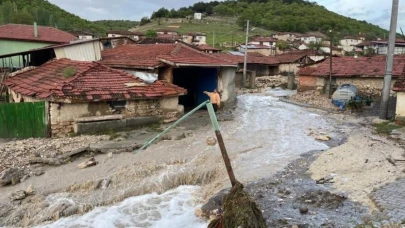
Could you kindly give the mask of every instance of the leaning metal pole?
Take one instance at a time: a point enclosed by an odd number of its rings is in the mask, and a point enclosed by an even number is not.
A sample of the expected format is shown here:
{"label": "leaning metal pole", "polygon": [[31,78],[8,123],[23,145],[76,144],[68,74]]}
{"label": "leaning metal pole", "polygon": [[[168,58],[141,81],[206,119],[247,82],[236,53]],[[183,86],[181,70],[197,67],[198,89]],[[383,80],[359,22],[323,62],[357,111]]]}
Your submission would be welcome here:
{"label": "leaning metal pole", "polygon": [[384,80],[382,95],[379,118],[382,119],[387,119],[388,117],[388,104],[390,95],[393,66],[393,62],[395,50],[396,31],[397,27],[398,10],[399,0],[393,0],[392,7],[391,21],[389,38],[387,54],[386,61],[386,70]]}

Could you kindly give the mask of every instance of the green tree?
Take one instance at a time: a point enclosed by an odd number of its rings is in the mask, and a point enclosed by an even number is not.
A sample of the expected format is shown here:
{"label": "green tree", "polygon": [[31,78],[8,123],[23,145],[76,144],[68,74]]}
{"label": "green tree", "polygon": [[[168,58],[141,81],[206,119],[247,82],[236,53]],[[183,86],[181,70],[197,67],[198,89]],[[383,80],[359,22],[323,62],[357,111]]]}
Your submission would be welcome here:
{"label": "green tree", "polygon": [[141,26],[147,24],[151,22],[151,20],[147,17],[143,17],[140,22],[140,24]]}
{"label": "green tree", "polygon": [[322,42],[311,42],[308,44],[308,48],[317,52],[319,52],[321,50],[322,46]]}
{"label": "green tree", "polygon": [[157,37],[157,32],[154,30],[148,30],[145,32],[145,36],[149,38],[153,38]]}
{"label": "green tree", "polygon": [[284,50],[289,48],[289,46],[288,42],[281,40],[280,40],[276,42],[276,47],[280,50]]}
{"label": "green tree", "polygon": [[34,20],[34,17],[30,14],[26,12],[18,12],[12,16],[12,22],[18,24],[33,24]]}
{"label": "green tree", "polygon": [[231,16],[235,15],[235,11],[234,13],[233,9],[226,5],[222,4],[218,5],[213,9],[213,11],[214,13],[220,16]]}
{"label": "green tree", "polygon": [[12,2],[10,2],[6,1],[8,2],[3,2],[0,9],[1,15],[0,14],[1,20],[4,24],[7,24],[13,22],[12,20],[13,16],[15,13],[14,6]]}

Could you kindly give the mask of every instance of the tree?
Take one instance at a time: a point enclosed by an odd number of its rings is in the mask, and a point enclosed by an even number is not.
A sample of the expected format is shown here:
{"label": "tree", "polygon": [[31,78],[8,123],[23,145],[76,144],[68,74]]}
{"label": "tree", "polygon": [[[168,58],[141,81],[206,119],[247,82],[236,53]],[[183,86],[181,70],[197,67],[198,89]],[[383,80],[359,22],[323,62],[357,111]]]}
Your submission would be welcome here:
{"label": "tree", "polygon": [[0,8],[0,18],[3,23],[7,24],[12,22],[12,18],[14,13],[15,13],[13,3],[6,1],[8,2],[3,2],[3,3]]}
{"label": "tree", "polygon": [[221,4],[217,6],[213,9],[214,13],[220,16],[233,16],[235,13],[232,8],[229,7],[223,4]]}
{"label": "tree", "polygon": [[170,12],[165,7],[164,9],[163,7],[158,10],[159,11],[153,12],[153,13],[151,17],[153,19],[159,18],[163,18],[168,17]]}
{"label": "tree", "polygon": [[276,42],[276,47],[280,50],[284,50],[289,48],[289,46],[288,42],[281,40],[280,40]]}
{"label": "tree", "polygon": [[151,22],[151,20],[147,17],[143,17],[140,22],[140,24],[141,26],[147,24]]}
{"label": "tree", "polygon": [[34,21],[34,17],[30,14],[26,12],[18,12],[12,16],[12,21],[13,23],[22,24],[32,24]]}
{"label": "tree", "polygon": [[308,48],[317,52],[319,52],[321,50],[322,46],[322,42],[311,42],[308,44]]}
{"label": "tree", "polygon": [[154,30],[147,30],[145,34],[145,36],[149,38],[153,38],[157,37],[157,32]]}

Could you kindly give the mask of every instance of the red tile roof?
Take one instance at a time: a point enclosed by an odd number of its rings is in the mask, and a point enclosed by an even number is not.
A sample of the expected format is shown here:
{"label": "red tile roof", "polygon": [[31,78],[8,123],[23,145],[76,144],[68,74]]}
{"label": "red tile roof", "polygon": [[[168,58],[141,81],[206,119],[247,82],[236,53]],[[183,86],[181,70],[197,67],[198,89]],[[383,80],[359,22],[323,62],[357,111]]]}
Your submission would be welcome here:
{"label": "red tile roof", "polygon": [[130,35],[142,36],[146,35],[142,32],[137,31],[133,32],[125,30],[114,30],[110,31],[106,34],[111,34],[126,35]]}
{"label": "red tile roof", "polygon": [[6,25],[0,26],[0,39],[15,40],[19,40],[39,42],[52,43],[67,43],[76,39],[76,37],[71,34],[52,27],[48,27],[38,26],[37,28],[38,36],[34,38],[34,26],[32,25],[8,24]]}
{"label": "red tile roof", "polygon": [[200,45],[195,46],[196,48],[202,51],[219,51],[222,49],[218,49],[209,45],[204,44],[200,44]]}
{"label": "red tile roof", "polygon": [[[264,56],[262,55],[260,56],[255,53],[248,53],[247,62],[247,63],[252,64],[274,65],[278,65],[279,63],[275,57],[269,56]],[[244,63],[244,56],[242,55],[236,55],[224,53],[216,53],[218,54],[213,54],[219,58],[234,62],[240,64]]]}
{"label": "red tile roof", "polygon": [[300,76],[309,76],[313,74],[316,70],[318,68],[314,67],[303,67],[305,68],[300,68],[298,72],[296,73]]}
{"label": "red tile roof", "polygon": [[[70,99],[85,101],[112,100],[126,100],[156,98],[164,97],[177,96],[186,93],[186,90],[164,81],[157,81],[151,84],[146,84],[140,79],[123,71],[113,69],[99,63],[91,62],[74,61],[67,59],[62,59],[51,61],[39,67],[19,74],[6,80],[4,84],[14,91],[20,94],[41,99],[59,100]],[[74,75],[70,76],[67,71]]]}
{"label": "red tile roof", "polygon": [[163,63],[169,64],[173,64],[178,66],[182,65],[203,66],[232,66],[236,67],[236,65],[228,61],[217,58],[214,56],[203,53],[186,45],[178,43],[179,44],[148,44],[128,45],[106,50],[102,52],[102,59],[101,63],[114,67],[144,68],[157,68],[163,66]]}
{"label": "red tile roof", "polygon": [[[386,56],[375,56],[373,57],[360,57],[356,58],[352,57],[334,57],[332,60],[332,75],[335,77],[353,77],[357,76],[374,77],[384,77],[386,64]],[[394,61],[393,77],[398,77],[403,74],[405,67],[405,56],[395,56]],[[311,75],[314,76],[329,76],[330,69],[329,66],[329,61],[325,61],[321,63]]]}
{"label": "red tile roof", "polygon": [[275,56],[277,60],[281,63],[293,63],[299,60],[308,55],[313,54],[313,51],[311,50],[303,50],[301,51],[292,51],[279,55],[277,55]]}

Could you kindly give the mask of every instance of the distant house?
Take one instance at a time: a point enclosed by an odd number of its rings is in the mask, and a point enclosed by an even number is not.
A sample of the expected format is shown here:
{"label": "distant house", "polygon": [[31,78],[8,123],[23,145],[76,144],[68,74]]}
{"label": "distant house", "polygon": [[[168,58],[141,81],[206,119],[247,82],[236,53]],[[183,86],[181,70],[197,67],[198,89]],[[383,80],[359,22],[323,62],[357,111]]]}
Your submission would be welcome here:
{"label": "distant house", "polygon": [[213,91],[215,88],[221,91],[221,99],[225,106],[230,106],[234,105],[236,101],[235,80],[235,73],[237,68],[237,64],[202,52],[194,48],[182,43],[176,43],[174,44],[143,44],[122,46],[114,49],[109,49],[102,52],[102,59],[101,63],[111,67],[124,70],[129,73],[137,74],[141,73],[148,74],[149,77],[153,77],[159,80],[163,80],[181,87],[187,89],[188,95],[180,97],[180,104],[186,107],[194,107],[203,102],[208,98],[202,91]]}
{"label": "distant house", "polygon": [[71,34],[80,40],[88,39],[92,39],[94,38],[94,34],[88,32],[80,31],[70,31],[69,33]]}
{"label": "distant house", "polygon": [[308,44],[312,42],[315,43],[321,43],[323,38],[324,37],[313,35],[301,35],[300,38],[301,41]]}
{"label": "distant house", "polygon": [[[381,55],[386,55],[388,51],[388,41],[381,40],[379,41],[372,41],[373,48],[375,49],[376,54]],[[405,54],[405,40],[399,39],[397,39],[395,43],[395,47],[394,52],[395,55],[400,55]]]}
{"label": "distant house", "polygon": [[199,20],[203,19],[202,18],[202,13],[194,13],[194,19]]}
{"label": "distant house", "polygon": [[279,73],[283,75],[287,75],[289,74],[294,75],[298,72],[299,68],[307,64],[313,63],[315,61],[310,58],[310,56],[314,54],[312,50],[304,50],[302,51],[291,51],[280,55],[276,55],[275,57],[279,63]]}
{"label": "distant house", "polygon": [[156,29],[156,32],[159,36],[159,34],[162,35],[168,35],[177,36],[179,35],[177,31],[170,29]]}
{"label": "distant house", "polygon": [[[385,72],[386,56],[374,56],[372,57],[333,57],[332,62],[332,83],[338,86],[344,84],[354,84],[361,93],[369,95],[379,96],[383,85]],[[329,61],[325,61],[314,69],[310,69],[304,68],[299,71],[300,88],[307,90],[324,90],[329,80],[330,68]],[[397,78],[403,74],[405,66],[405,58],[400,56],[394,57],[393,84]]]}
{"label": "distant house", "polygon": [[277,39],[271,37],[267,37],[259,36],[260,37],[256,37],[252,38],[248,44],[251,45],[263,45],[270,46],[274,48],[276,47]]}
{"label": "distant house", "polygon": [[248,53],[257,53],[261,54],[265,56],[269,56],[274,55],[275,51],[275,48],[271,46],[265,45],[249,44],[247,45],[240,45],[239,47],[239,51],[242,53],[244,53],[246,48]]}
{"label": "distant house", "polygon": [[34,102],[45,101],[46,122],[52,136],[65,136],[72,132],[83,133],[119,128],[132,127],[145,120],[139,117],[161,117],[165,117],[178,110],[178,96],[186,94],[186,90],[163,81],[158,81],[151,83],[146,83],[135,76],[122,71],[116,70],[98,63],[92,62],[75,61],[67,59],[59,59],[47,63],[41,66],[18,74],[8,79],[4,83],[9,90],[11,102],[17,103],[24,102]]}
{"label": "distant house", "polygon": [[274,34],[273,37],[274,38],[278,40],[284,40],[282,41],[292,42],[298,39],[299,39],[299,37],[303,34],[294,33],[284,32],[281,32]]}
{"label": "distant house", "polygon": [[145,36],[146,35],[142,32],[134,32],[122,30],[112,30],[114,31],[110,31],[107,33],[107,37],[110,38],[124,37],[128,37],[136,41],[143,39]]}
{"label": "distant house", "polygon": [[221,49],[218,49],[209,45],[203,44],[201,45],[196,45],[195,48],[203,52],[208,53],[217,53],[221,52]]}
{"label": "distant house", "polygon": [[344,38],[340,40],[340,44],[342,49],[346,52],[350,52],[354,51],[356,45],[357,45],[363,42],[360,38],[358,38],[350,36],[345,36]]}
{"label": "distant house", "polygon": [[356,45],[354,45],[354,51],[361,52],[365,51],[369,49],[373,49],[374,51],[374,46],[371,41],[364,41]]}
{"label": "distant house", "polygon": [[187,33],[181,36],[182,40],[182,41],[186,43],[198,45],[205,45],[206,43],[206,35],[202,33]]}
{"label": "distant house", "polygon": [[[51,45],[68,43],[72,41],[78,39],[71,34],[52,27],[49,27],[30,25],[8,24],[0,26],[0,55],[5,55],[13,53],[22,52]],[[24,58],[10,58],[8,62],[4,63],[0,63],[0,68],[5,67],[15,67],[19,68],[27,65],[30,60],[26,55]]]}
{"label": "distant house", "polygon": [[137,42],[139,44],[162,44],[173,43],[177,43],[178,41],[173,39],[161,38],[157,37],[153,38],[150,37],[146,38],[145,38]]}

